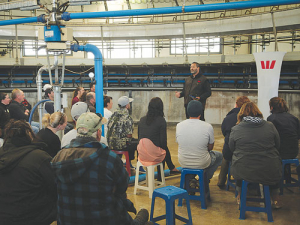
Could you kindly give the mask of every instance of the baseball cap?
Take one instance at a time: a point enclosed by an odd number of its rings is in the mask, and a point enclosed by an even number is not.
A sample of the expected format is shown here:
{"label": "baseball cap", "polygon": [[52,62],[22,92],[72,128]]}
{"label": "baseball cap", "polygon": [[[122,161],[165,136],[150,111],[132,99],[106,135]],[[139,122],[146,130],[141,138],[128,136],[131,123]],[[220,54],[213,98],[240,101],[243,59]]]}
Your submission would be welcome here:
{"label": "baseball cap", "polygon": [[193,100],[189,102],[187,108],[188,115],[191,117],[198,117],[200,115],[202,116],[203,111],[203,107],[201,102],[194,100]]}
{"label": "baseball cap", "polygon": [[74,104],[71,109],[71,115],[73,120],[75,121],[79,118],[81,114],[88,112],[90,112],[89,108],[88,107],[87,103],[83,102],[78,102]]}
{"label": "baseball cap", "polygon": [[120,105],[122,107],[126,106],[127,104],[134,101],[134,99],[132,98],[130,98],[126,96],[123,96],[119,98],[118,101],[118,105]]}
{"label": "baseball cap", "polygon": [[[81,115],[78,119],[76,125],[76,127],[78,134],[85,135],[91,135],[95,132],[100,129],[103,124],[107,123],[107,119],[103,117],[102,116],[100,113],[95,113],[88,112],[81,114]],[[77,130],[80,128],[85,128],[84,130],[80,131]]]}
{"label": "baseball cap", "polygon": [[44,92],[45,91],[48,89],[52,89],[52,85],[49,84],[45,84],[43,88]]}

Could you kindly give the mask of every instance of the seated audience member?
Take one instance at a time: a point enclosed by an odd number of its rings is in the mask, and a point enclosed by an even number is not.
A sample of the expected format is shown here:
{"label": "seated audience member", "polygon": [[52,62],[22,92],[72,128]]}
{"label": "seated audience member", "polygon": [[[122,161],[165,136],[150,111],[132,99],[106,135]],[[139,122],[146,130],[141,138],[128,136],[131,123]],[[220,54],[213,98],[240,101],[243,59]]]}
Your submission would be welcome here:
{"label": "seated audience member", "polygon": [[94,92],[95,94],[95,83],[92,82],[89,84],[90,92]]}
{"label": "seated audience member", "polygon": [[84,91],[81,96],[80,95],[79,101],[84,102],[86,102],[86,98],[88,93],[88,91]]}
{"label": "seated audience member", "polygon": [[51,157],[44,150],[45,144],[36,142],[34,134],[29,124],[24,121],[16,120],[10,120],[5,129],[5,139],[3,147],[0,150],[0,178],[1,182],[0,187],[0,224],[7,225],[48,225],[55,221],[57,216],[56,202],[57,196],[55,178],[50,166]]}
{"label": "seated audience member", "polygon": [[67,116],[63,113],[59,112],[55,112],[52,114],[45,114],[42,120],[43,126],[46,127],[42,129],[38,132],[37,136],[39,140],[47,144],[46,152],[52,157],[54,157],[61,148],[61,142],[59,138],[56,134],[57,131],[64,130],[67,124]]}
{"label": "seated audience member", "polygon": [[[110,118],[113,113],[110,110],[112,109],[113,103],[112,99],[113,99],[112,97],[108,96],[104,96],[104,117],[109,121]],[[107,124],[105,124],[104,127],[105,131],[104,129],[105,136],[106,138],[107,134]]]}
{"label": "seated audience member", "polygon": [[[133,120],[129,114],[130,104],[134,99],[123,96],[118,99],[118,104],[119,108],[113,113],[108,123],[107,128],[108,126],[107,139],[110,150],[114,150],[123,151],[128,151],[130,160],[134,160],[134,154],[137,148],[137,139],[132,138],[133,130]],[[132,169],[134,167],[131,165]]]}
{"label": "seated audience member", "polygon": [[51,114],[54,113],[54,93],[51,85],[47,84],[44,86],[45,92],[44,97],[45,99],[49,99],[50,100],[49,102],[45,102],[43,107],[44,115],[47,113]]}
{"label": "seated audience member", "polygon": [[[163,106],[163,102],[159,97],[155,97],[150,100],[148,107],[148,111],[146,115],[139,120],[138,127],[138,137],[139,141],[145,138],[151,140],[154,145],[166,151],[166,155],[163,163],[166,161],[168,166],[170,170],[170,174],[180,174],[180,171],[178,171],[172,161],[171,157],[170,152],[167,145],[167,125],[166,121],[164,117]],[[160,173],[157,174],[160,176]]]}
{"label": "seated audience member", "polygon": [[[12,92],[12,100],[9,106],[10,118],[16,120],[26,120],[28,123],[30,113],[29,110],[21,103],[23,102],[25,97],[24,92],[19,89],[14,89]],[[31,122],[31,126],[35,135],[39,130],[39,123],[32,121]]]}
{"label": "seated audience member", "polygon": [[90,92],[88,93],[87,93],[86,97],[86,101],[85,101],[87,104],[89,108],[90,112],[96,113],[95,103],[96,103],[95,93],[94,92]]}
{"label": "seated audience member", "polygon": [[52,161],[52,167],[57,179],[58,196],[58,225],[90,225],[94,224],[101,225],[116,225],[120,224],[125,225],[134,225],[145,224],[148,220],[149,215],[147,210],[143,209],[139,212],[134,220],[129,216],[128,211],[136,213],[136,209],[131,201],[127,199],[126,190],[127,190],[129,178],[121,160],[115,153],[109,150],[106,146],[99,143],[101,136],[101,125],[107,120],[95,114],[88,112],[83,114],[78,118],[76,126],[78,133],[76,139],[72,140],[70,145],[60,151]]}
{"label": "seated audience member", "polygon": [[283,98],[277,97],[272,97],[269,102],[271,114],[266,120],[273,123],[277,130],[279,134],[280,140],[280,145],[279,152],[282,159],[292,159],[296,158],[299,152],[298,141],[300,138],[300,127],[298,118],[289,113],[288,112],[288,108],[286,103]]}
{"label": "seated audience member", "polygon": [[[280,141],[278,133],[275,127],[272,123],[265,121],[262,114],[256,105],[252,101],[244,104],[241,108],[237,118],[237,125],[232,128],[229,139],[229,149],[233,152],[231,169],[231,173],[237,181],[236,184],[239,190],[243,180],[253,183],[259,183],[265,185],[269,185],[274,208],[279,208],[280,206],[278,202],[279,184],[281,177],[281,159],[279,153],[279,149]],[[240,200],[240,190],[237,198],[238,204]]]}
{"label": "seated audience member", "polygon": [[237,121],[237,114],[239,113],[241,106],[245,103],[251,101],[245,96],[241,96],[236,99],[235,108],[234,108],[227,114],[222,123],[221,127],[222,133],[224,137],[224,142],[223,149],[222,154],[223,152],[223,158],[217,184],[220,189],[224,189],[227,178],[227,175],[230,163],[232,158],[232,153],[229,148],[228,143],[231,130],[232,127],[236,125]]}
{"label": "seated audience member", "polygon": [[23,99],[22,103],[26,108],[27,110],[31,111],[32,107],[30,103],[24,98],[24,101]]}
{"label": "seated audience member", "polygon": [[[84,102],[77,102],[72,106],[71,113],[72,118],[75,124],[75,128],[68,132],[68,133],[64,135],[61,141],[61,148],[63,148],[68,145],[70,144],[71,140],[75,139],[77,135],[76,122],[80,115],[86,112],[90,112],[86,103]],[[108,146],[106,138],[102,136],[100,142]]]}
{"label": "seated audience member", "polygon": [[178,143],[178,158],[179,162],[183,168],[198,169],[205,169],[209,181],[212,177],[217,168],[221,165],[222,159],[222,152],[212,151],[214,144],[214,131],[212,125],[206,122],[200,120],[203,110],[202,103],[195,100],[189,102],[187,109],[189,118],[179,123],[176,128],[176,139]]}
{"label": "seated audience member", "polygon": [[6,124],[9,122],[10,118],[10,114],[8,108],[10,102],[10,98],[8,94],[3,92],[0,92],[0,101],[1,99],[0,106],[0,137],[1,141],[0,146],[1,147],[3,143],[4,133],[4,129]]}
{"label": "seated audience member", "polygon": [[72,106],[77,102],[81,101],[80,100],[81,95],[84,93],[84,88],[82,87],[77,87],[73,92],[72,102]]}

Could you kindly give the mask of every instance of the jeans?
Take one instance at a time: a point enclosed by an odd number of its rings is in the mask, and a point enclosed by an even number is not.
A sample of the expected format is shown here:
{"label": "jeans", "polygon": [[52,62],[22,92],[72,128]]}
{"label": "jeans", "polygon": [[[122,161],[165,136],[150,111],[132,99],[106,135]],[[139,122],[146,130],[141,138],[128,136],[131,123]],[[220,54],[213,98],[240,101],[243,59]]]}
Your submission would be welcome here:
{"label": "jeans", "polygon": [[31,121],[31,125],[30,123],[32,129],[35,135],[36,134],[39,132],[39,127],[40,129],[39,123],[34,121]]}
{"label": "jeans", "polygon": [[229,167],[230,161],[229,161],[224,158],[223,158],[221,166],[221,168],[218,179],[218,184],[216,185],[220,186],[224,186],[227,180],[227,176]]}
{"label": "jeans", "polygon": [[205,169],[207,176],[208,179],[210,180],[213,176],[214,173],[221,164],[222,162],[223,156],[221,152],[214,151],[210,151],[209,153],[211,157],[211,162],[209,166]]}

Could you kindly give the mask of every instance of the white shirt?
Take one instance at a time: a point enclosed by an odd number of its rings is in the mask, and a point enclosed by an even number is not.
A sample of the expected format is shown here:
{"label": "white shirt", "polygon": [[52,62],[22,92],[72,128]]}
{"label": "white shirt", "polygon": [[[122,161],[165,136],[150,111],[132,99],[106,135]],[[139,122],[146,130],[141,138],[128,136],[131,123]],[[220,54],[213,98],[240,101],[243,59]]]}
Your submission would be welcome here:
{"label": "white shirt", "polygon": [[[104,108],[104,118],[106,118],[109,122],[109,120],[113,113],[109,110],[106,108]],[[107,124],[104,124],[104,130],[105,138],[107,136],[107,132],[108,128],[107,129]]]}
{"label": "white shirt", "polygon": [[[75,139],[77,135],[77,130],[75,129],[73,129],[70,131],[65,135],[63,137],[61,141],[61,148],[65,147],[66,145],[70,144],[71,140]],[[105,137],[101,136],[100,144],[101,143],[102,143],[106,145],[107,146],[108,146],[107,139]]]}
{"label": "white shirt", "polygon": [[210,124],[200,120],[194,119],[187,119],[177,124],[176,131],[176,140],[178,143],[178,158],[179,162],[183,168],[201,169],[205,169],[209,166],[211,162],[211,158],[208,149],[208,144],[214,144],[214,132],[213,128]]}

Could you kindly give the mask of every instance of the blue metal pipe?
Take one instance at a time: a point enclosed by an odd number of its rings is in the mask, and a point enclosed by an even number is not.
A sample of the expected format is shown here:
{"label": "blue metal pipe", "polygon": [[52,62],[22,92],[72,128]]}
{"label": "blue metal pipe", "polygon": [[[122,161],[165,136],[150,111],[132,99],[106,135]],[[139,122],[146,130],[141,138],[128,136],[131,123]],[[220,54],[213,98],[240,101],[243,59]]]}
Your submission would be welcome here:
{"label": "blue metal pipe", "polygon": [[33,115],[35,110],[38,106],[39,105],[42,103],[49,101],[50,101],[50,99],[46,99],[41,101],[40,101],[35,104],[31,111],[28,122],[30,123],[28,124],[31,124],[32,118]]}
{"label": "blue metal pipe", "polygon": [[[157,8],[147,9],[127,10],[96,12],[75,13],[69,14],[71,13],[66,12],[61,15],[61,19],[67,21],[73,19],[101,18],[112,17],[136,16],[147,15],[167,14],[182,13],[212,11],[227,10],[240,9],[253,8],[269,6],[285,5],[292,4],[296,4],[300,3],[300,0],[255,0],[251,1],[233,2],[223,3],[209,4],[199,5],[171,7]],[[45,23],[44,15],[39,15],[41,16],[36,17],[8,20],[0,21],[0,26],[28,23],[42,22]]]}
{"label": "blue metal pipe", "polygon": [[71,45],[71,50],[77,52],[77,51],[81,51],[92,52],[94,55],[94,64],[95,62],[94,69],[95,79],[96,83],[95,88],[96,101],[97,101],[96,107],[96,111],[97,113],[101,113],[102,116],[104,116],[104,108],[103,89],[103,67],[102,63],[103,59],[102,55],[99,49],[94,45],[88,44],[84,45],[80,45],[74,44],[75,45]]}
{"label": "blue metal pipe", "polygon": [[153,8],[149,9],[124,10],[115,11],[95,12],[74,13],[70,13],[66,12],[62,14],[61,19],[67,21],[73,19],[100,18],[113,17],[135,16],[148,15],[166,14],[183,13],[195,12],[212,11],[227,10],[240,9],[253,8],[269,6],[286,5],[291,4],[295,4],[300,3],[300,0],[264,0],[266,1],[258,0],[251,1],[233,2],[224,3],[208,4],[187,6],[183,7],[182,6],[174,7]]}
{"label": "blue metal pipe", "polygon": [[28,23],[45,22],[44,15],[44,14],[37,17],[33,17],[27,18],[16,19],[0,21],[0,26],[13,25]]}

